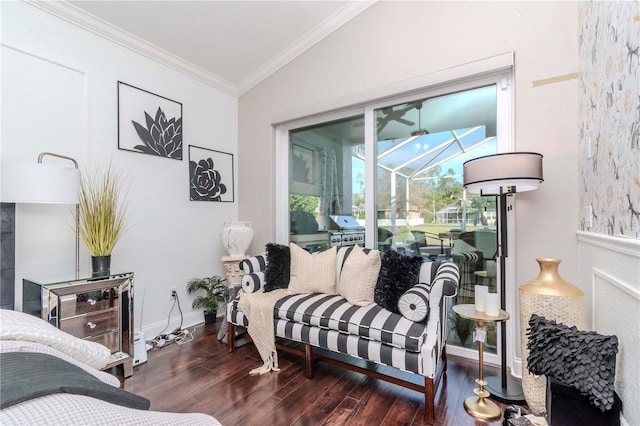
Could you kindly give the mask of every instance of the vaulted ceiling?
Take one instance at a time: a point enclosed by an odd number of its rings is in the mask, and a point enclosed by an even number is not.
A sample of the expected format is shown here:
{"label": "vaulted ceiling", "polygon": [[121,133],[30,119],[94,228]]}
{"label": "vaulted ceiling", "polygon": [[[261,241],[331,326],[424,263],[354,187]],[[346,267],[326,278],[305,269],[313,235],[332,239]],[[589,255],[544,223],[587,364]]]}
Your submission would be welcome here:
{"label": "vaulted ceiling", "polygon": [[169,58],[174,62],[182,62],[205,80],[235,95],[242,94],[347,22],[371,5],[373,1],[175,1],[90,1],[40,2],[41,6],[50,8],[89,27],[100,28],[99,33],[109,33],[111,37],[126,39],[126,44],[136,44],[144,46],[163,59]]}

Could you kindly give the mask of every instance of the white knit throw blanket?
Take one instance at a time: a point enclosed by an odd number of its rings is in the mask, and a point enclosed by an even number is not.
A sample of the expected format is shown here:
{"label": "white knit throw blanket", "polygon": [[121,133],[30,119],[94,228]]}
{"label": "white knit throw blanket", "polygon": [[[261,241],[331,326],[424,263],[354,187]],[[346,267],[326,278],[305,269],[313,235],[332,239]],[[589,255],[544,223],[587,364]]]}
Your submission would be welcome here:
{"label": "white knit throw blanket", "polygon": [[276,301],[288,294],[286,289],[278,289],[266,293],[262,292],[248,293],[240,292],[239,297],[239,308],[246,316],[248,320],[248,332],[252,339],[264,363],[262,367],[251,370],[250,375],[264,374],[273,371],[279,371],[277,355],[275,344],[274,319],[274,308]]}

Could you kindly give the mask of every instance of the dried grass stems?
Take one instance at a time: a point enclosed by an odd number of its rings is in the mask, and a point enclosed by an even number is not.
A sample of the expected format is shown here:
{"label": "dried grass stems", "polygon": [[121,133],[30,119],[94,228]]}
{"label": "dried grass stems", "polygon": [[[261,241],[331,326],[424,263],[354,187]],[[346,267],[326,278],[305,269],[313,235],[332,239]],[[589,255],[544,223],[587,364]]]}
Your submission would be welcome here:
{"label": "dried grass stems", "polygon": [[111,255],[112,251],[122,234],[127,223],[128,215],[125,187],[126,177],[114,170],[110,163],[104,172],[98,169],[83,174],[82,176],[79,194],[79,233],[91,256],[106,256]]}

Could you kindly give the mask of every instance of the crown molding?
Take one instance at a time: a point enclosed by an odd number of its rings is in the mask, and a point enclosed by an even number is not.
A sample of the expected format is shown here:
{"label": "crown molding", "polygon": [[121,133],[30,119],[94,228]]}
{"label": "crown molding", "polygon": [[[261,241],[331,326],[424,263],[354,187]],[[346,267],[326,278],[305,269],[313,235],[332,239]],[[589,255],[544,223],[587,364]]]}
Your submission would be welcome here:
{"label": "crown molding", "polygon": [[239,96],[246,92],[287,64],[302,54],[307,50],[338,29],[379,0],[367,0],[363,1],[357,0],[348,3],[324,21],[263,65],[248,77],[239,83],[237,90]]}
{"label": "crown molding", "polygon": [[27,3],[77,26],[148,58],[171,68],[237,98],[238,94],[237,88],[231,83],[169,52],[99,18],[65,1],[27,0],[23,0]]}
{"label": "crown molding", "polygon": [[101,37],[166,66],[171,68],[230,95],[238,97],[252,88],[365,10],[378,0],[351,1],[301,38],[292,44],[266,63],[236,86],[230,82],[155,45],[83,10],[65,1],[29,0],[22,0],[27,3]]}

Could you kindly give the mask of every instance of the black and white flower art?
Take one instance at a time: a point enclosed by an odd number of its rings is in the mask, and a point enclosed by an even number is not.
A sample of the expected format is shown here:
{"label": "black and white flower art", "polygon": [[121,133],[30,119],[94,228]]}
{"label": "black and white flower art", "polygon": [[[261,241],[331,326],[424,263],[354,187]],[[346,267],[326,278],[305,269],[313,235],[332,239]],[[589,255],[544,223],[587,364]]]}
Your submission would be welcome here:
{"label": "black and white flower art", "polygon": [[189,188],[191,201],[207,201],[230,202],[234,202],[233,175],[233,155],[226,153],[190,145],[189,148]]}
{"label": "black and white flower art", "polygon": [[182,160],[183,154],[182,104],[169,99],[135,87],[122,82],[118,82],[118,145],[120,149],[173,159]]}

